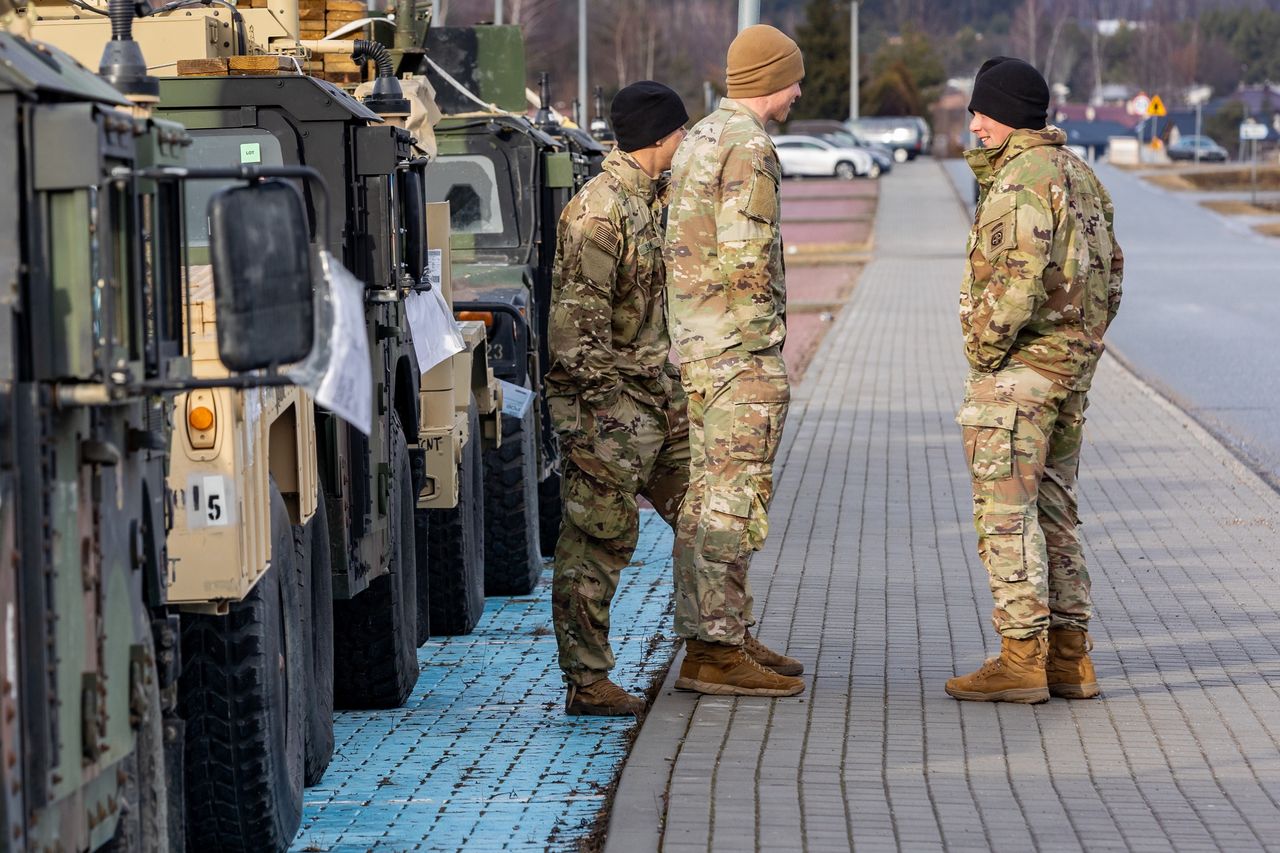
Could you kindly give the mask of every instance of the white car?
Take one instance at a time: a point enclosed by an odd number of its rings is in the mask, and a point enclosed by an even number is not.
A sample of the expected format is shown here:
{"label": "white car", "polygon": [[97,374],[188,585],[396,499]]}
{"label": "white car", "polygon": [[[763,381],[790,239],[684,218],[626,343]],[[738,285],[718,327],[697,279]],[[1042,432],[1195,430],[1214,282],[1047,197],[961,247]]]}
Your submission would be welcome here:
{"label": "white car", "polygon": [[797,135],[780,135],[773,137],[784,176],[834,176],[848,181],[859,176],[876,178],[880,176],[880,166],[868,152],[859,148],[845,147],[817,137]]}

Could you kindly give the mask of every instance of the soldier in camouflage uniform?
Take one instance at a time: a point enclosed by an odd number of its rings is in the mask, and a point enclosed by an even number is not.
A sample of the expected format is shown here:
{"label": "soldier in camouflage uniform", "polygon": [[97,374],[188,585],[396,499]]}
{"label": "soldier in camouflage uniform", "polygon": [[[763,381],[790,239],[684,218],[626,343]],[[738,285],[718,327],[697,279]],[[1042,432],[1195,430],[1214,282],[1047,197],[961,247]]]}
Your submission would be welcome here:
{"label": "soldier in camouflage uniform", "polygon": [[668,302],[673,338],[681,360],[681,378],[688,394],[692,461],[689,490],[680,515],[679,532],[692,543],[693,559],[676,567],[676,632],[686,640],[686,655],[676,687],[714,694],[785,696],[803,691],[801,662],[771,651],[751,635],[752,598],[747,576],[751,554],[762,546],[768,531],[767,510],[773,489],[773,466],[791,394],[781,349],[785,335],[785,289],[780,230],[780,163],[764,122],[785,120],[805,72],[799,49],[791,39],[770,26],[754,26],[741,32],[728,51],[728,99],[694,127],[676,154],[672,171],[673,193],[667,230]]}
{"label": "soldier in camouflage uniform", "polygon": [[[666,191],[665,172],[689,119],[679,95],[661,84],[646,81],[623,88],[614,99],[610,113],[619,146],[604,159],[603,173],[592,179],[567,206],[560,217],[549,332],[552,365],[547,379],[550,409],[563,447],[563,523],[554,556],[553,615],[561,666],[567,685],[566,714],[622,715],[642,712],[645,700],[626,692],[607,677],[615,662],[608,638],[610,604],[623,568],[631,561],[639,533],[637,495],[646,497],[673,528],[688,484],[689,450],[686,407],[676,368],[669,362],[670,344],[665,315],[665,275],[660,229]],[[677,535],[673,558],[677,567],[687,560],[687,542]]]}
{"label": "soldier in camouflage uniform", "polygon": [[1088,165],[1065,148],[1065,133],[1045,124],[1049,92],[1041,75],[1024,61],[998,57],[984,64],[974,85],[972,129],[986,147],[966,153],[982,191],[967,247],[968,268],[960,299],[960,315],[970,373],[959,418],[972,479],[979,554],[988,572],[994,600],[993,622],[1002,639],[1002,652],[973,674],[948,680],[945,690],[958,700],[1040,702],[1052,695],[1087,699],[1100,693],[1089,657],[1090,584],[1077,531],[1076,484],[1088,389],[1103,348],[1103,336],[1120,306],[1123,257],[1114,237],[1112,201]]}

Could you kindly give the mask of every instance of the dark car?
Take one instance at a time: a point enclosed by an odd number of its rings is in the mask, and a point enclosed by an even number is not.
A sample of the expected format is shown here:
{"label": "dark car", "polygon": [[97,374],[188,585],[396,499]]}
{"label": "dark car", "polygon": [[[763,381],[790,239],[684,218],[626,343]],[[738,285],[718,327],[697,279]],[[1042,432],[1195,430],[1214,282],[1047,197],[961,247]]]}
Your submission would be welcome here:
{"label": "dark car", "polygon": [[872,142],[881,144],[893,149],[895,160],[899,163],[914,159],[926,151],[931,139],[927,123],[919,116],[877,116],[853,119],[846,123],[847,129]]}
{"label": "dark car", "polygon": [[1181,138],[1176,142],[1168,146],[1167,153],[1171,160],[1195,160],[1198,151],[1200,161],[1210,161],[1225,162],[1229,156],[1227,150],[1207,136],[1188,135]]}

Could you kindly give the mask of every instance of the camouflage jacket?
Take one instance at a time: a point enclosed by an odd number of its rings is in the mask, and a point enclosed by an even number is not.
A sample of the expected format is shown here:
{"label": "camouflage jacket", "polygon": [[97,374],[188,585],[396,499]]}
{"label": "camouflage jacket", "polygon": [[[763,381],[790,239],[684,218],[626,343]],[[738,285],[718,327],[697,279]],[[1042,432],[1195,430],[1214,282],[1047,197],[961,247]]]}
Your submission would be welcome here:
{"label": "camouflage jacket", "polygon": [[669,363],[670,343],[665,314],[664,264],[660,234],[661,209],[665,202],[666,180],[650,178],[629,154],[616,149],[605,158],[602,173],[590,180],[565,208],[559,220],[549,328],[550,370],[547,378],[549,395],[577,395],[592,408],[610,408],[624,388],[637,399],[662,407],[668,402],[677,372]]}
{"label": "camouflage jacket", "polygon": [[960,316],[968,362],[976,371],[993,372],[1013,357],[1073,390],[1087,390],[1103,347],[1103,335],[1119,310],[1124,258],[1114,236],[1112,200],[1089,166],[1065,148],[1066,134],[1051,125],[1043,130],[1015,130],[1000,149],[970,151],[965,154],[981,186],[981,197],[967,244],[967,272],[960,299]]}
{"label": "camouflage jacket", "polygon": [[697,360],[715,356],[737,345],[754,352],[783,342],[785,335],[785,281],[780,228],[780,167],[773,141],[757,117],[745,107],[726,97],[719,108],[694,126],[675,154],[672,169],[672,200],[666,234],[667,285],[671,331],[682,360]]}

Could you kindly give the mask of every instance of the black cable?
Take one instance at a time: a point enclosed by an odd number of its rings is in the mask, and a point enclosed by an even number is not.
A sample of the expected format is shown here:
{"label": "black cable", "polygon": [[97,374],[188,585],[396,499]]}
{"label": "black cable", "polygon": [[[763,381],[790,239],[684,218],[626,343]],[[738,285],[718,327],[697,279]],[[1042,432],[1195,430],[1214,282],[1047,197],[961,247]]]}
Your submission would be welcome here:
{"label": "black cable", "polygon": [[237,55],[247,55],[248,51],[244,29],[243,16],[235,6],[226,0],[175,0],[150,12],[148,16],[196,5],[201,5],[205,6],[216,5],[224,7],[230,11],[234,34],[236,35]]}
{"label": "black cable", "polygon": [[108,12],[93,6],[83,0],[67,0],[73,5],[97,15],[109,17],[109,13]]}

